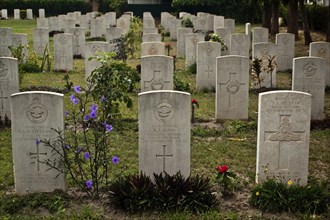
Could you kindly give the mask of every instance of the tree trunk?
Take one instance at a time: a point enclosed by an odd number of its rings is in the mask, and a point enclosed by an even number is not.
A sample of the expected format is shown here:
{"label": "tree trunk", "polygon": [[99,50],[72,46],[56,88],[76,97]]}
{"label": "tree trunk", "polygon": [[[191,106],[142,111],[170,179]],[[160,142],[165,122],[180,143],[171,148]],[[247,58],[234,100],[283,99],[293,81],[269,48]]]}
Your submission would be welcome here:
{"label": "tree trunk", "polygon": [[278,0],[273,0],[272,3],[272,17],[271,34],[273,35],[277,35],[275,34],[279,33],[279,9],[280,1]]}
{"label": "tree trunk", "polygon": [[98,4],[97,0],[92,0],[92,10],[94,11],[98,11],[99,7],[99,2]]}
{"label": "tree trunk", "polygon": [[308,24],[307,15],[305,9],[304,0],[299,0],[299,4],[300,8],[302,22],[303,22],[304,35],[305,41],[305,45],[309,45],[312,41],[312,36],[311,38],[310,30]]}
{"label": "tree trunk", "polygon": [[265,0],[263,4],[263,18],[262,27],[268,28],[269,32],[271,30],[271,26],[272,10],[272,6],[270,2],[271,1]]}
{"label": "tree trunk", "polygon": [[295,35],[295,39],[298,40],[299,36],[298,35],[298,4],[297,0],[289,0],[288,21],[288,28],[287,32]]}
{"label": "tree trunk", "polygon": [[330,42],[330,5],[329,3],[328,10],[328,25],[326,39],[327,42]]}

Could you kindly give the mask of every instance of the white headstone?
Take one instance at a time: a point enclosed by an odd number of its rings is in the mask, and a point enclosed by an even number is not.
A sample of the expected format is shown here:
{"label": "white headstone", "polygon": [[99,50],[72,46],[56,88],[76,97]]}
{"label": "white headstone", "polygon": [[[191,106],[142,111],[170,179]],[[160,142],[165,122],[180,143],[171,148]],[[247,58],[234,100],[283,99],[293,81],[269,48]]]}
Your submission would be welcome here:
{"label": "white headstone", "polygon": [[26,12],[26,19],[28,20],[32,20],[33,18],[33,13],[32,9],[27,9]]}
{"label": "white headstone", "polygon": [[63,29],[64,27],[64,32],[66,33],[70,33],[70,30],[75,27],[75,19],[67,18],[65,18],[64,21],[64,25]]}
{"label": "white headstone", "polygon": [[164,28],[166,31],[167,29],[166,25],[167,27],[167,17],[172,16],[170,13],[166,12],[161,12],[161,24]]}
{"label": "white headstone", "polygon": [[217,28],[224,27],[224,17],[222,16],[214,16],[214,24],[213,31],[215,32]]}
{"label": "white headstone", "polygon": [[58,31],[60,30],[59,21],[58,17],[52,16],[54,17],[49,17],[48,19],[49,27],[49,31]]}
{"label": "white headstone", "polygon": [[202,41],[197,43],[197,65],[196,84],[196,88],[199,90],[215,90],[216,74],[216,58],[220,56],[221,56],[221,44],[217,42]]}
{"label": "white headstone", "polygon": [[293,63],[293,59],[295,55],[295,38],[294,34],[286,33],[278,33],[280,34],[276,34],[276,38],[277,54],[277,70],[280,71],[284,71],[292,68]]}
{"label": "white headstone", "polygon": [[174,68],[173,57],[157,55],[151,56],[145,56],[141,57],[141,92],[144,92],[154,90],[173,90],[173,76]]}
{"label": "white headstone", "polygon": [[294,58],[293,62],[292,85],[292,90],[304,92],[312,94],[312,104],[311,115],[312,119],[316,119],[320,120],[324,119],[324,108],[325,86],[325,75],[327,71],[327,65],[326,60],[322,58],[312,57],[301,57],[297,58]]}
{"label": "white headstone", "polygon": [[170,25],[170,40],[177,40],[177,29],[181,27],[181,20],[179,19],[174,19],[172,23]]}
{"label": "white headstone", "polygon": [[45,18],[45,9],[39,9],[39,18]]}
{"label": "white headstone", "polygon": [[[20,195],[38,192],[51,192],[57,189],[65,190],[65,175],[54,169],[50,169],[44,162],[47,160],[55,161],[60,159],[58,155],[54,153],[51,148],[46,146],[38,141],[46,139],[54,141],[57,137],[57,133],[53,129],[57,129],[64,130],[64,106],[63,101],[64,95],[50,92],[24,92],[11,95],[12,126],[12,140],[15,186],[16,193]],[[56,149],[61,153],[63,149]]]}
{"label": "white headstone", "polygon": [[158,34],[154,34],[151,33],[147,34],[143,34],[142,39],[143,44],[145,42],[161,42],[161,35],[157,33]]}
{"label": "white headstone", "polygon": [[224,19],[224,27],[229,28],[231,29],[231,33],[235,33],[235,20],[233,19]]}
{"label": "white headstone", "polygon": [[45,28],[37,28],[33,29],[33,47],[37,55],[42,56],[44,52],[46,47],[47,47],[49,51],[49,29]]}
{"label": "white headstone", "polygon": [[249,88],[249,58],[247,57],[233,55],[218,57],[217,60],[216,95],[216,116],[215,116],[217,120],[224,119],[248,119]]}
{"label": "white headstone", "polygon": [[231,34],[230,41],[230,55],[236,55],[249,57],[250,44],[249,40],[249,36],[244,34]]}
{"label": "white headstone", "polygon": [[68,71],[73,70],[73,35],[71,34],[66,33],[62,34],[58,34],[54,35],[54,56],[55,70],[63,70]]}
{"label": "white headstone", "polygon": [[160,173],[165,172],[171,175],[173,175],[180,171],[183,176],[187,178],[190,174],[190,129],[191,125],[190,121],[191,107],[191,97],[189,93],[174,91],[150,91],[148,92],[140,93],[138,98],[139,110],[139,170],[149,176],[153,176],[154,173]]}
{"label": "white headstone", "polygon": [[93,60],[89,60],[89,58],[94,56],[97,55],[97,52],[109,52],[109,44],[105,42],[99,41],[94,41],[90,42],[86,42],[85,47],[85,75],[86,79],[91,75],[92,71],[93,71],[102,65],[100,62]]}
{"label": "white headstone", "polygon": [[143,34],[158,34],[158,28],[154,27],[155,28],[143,28]]}
{"label": "white headstone", "polygon": [[248,37],[249,41],[249,49],[251,45],[251,34],[252,36],[251,29],[251,24],[250,23],[246,23],[245,26],[245,33]]}
{"label": "white headstone", "polygon": [[272,91],[259,94],[257,153],[256,174],[256,182],[261,183],[270,178],[286,184],[291,180],[294,184],[307,185],[309,149],[310,127],[311,105],[311,95],[306,93],[293,91]]}
{"label": "white headstone", "polygon": [[14,19],[16,20],[20,19],[20,9],[14,9]]}
{"label": "white headstone", "polygon": [[194,26],[195,31],[196,30],[199,30],[203,32],[204,33],[208,31],[208,25],[207,18],[205,17],[198,17],[197,19],[196,26]]}
{"label": "white headstone", "polygon": [[103,20],[99,18],[95,19],[92,19],[91,22],[91,37],[102,37],[103,31]]}
{"label": "white headstone", "polygon": [[2,19],[6,19],[7,21],[8,17],[7,9],[1,9],[1,17]]}
{"label": "white headstone", "polygon": [[12,30],[11,28],[7,28],[3,27],[5,28],[0,28],[0,58],[1,56],[5,57],[9,57],[11,56],[11,52],[9,48],[7,47],[12,45]]}
{"label": "white headstone", "polygon": [[204,35],[199,33],[192,33],[190,34],[186,34],[185,41],[185,51],[186,63],[186,67],[188,67],[195,63],[196,62],[197,50],[197,43],[201,41],[204,41]]}
{"label": "white headstone", "polygon": [[191,28],[178,28],[177,31],[177,45],[176,43],[177,49],[177,57],[185,57],[185,35],[193,32],[193,29]]}
{"label": "white headstone", "polygon": [[141,58],[142,56],[153,55],[165,55],[165,44],[161,42],[144,42],[146,43],[141,43]]}
{"label": "white headstone", "polygon": [[19,45],[23,46],[22,50],[23,62],[26,62],[28,58],[28,35],[26,34],[20,34],[14,33],[12,36],[12,45],[17,48]]}
{"label": "white headstone", "polygon": [[154,28],[155,26],[155,19],[151,16],[149,16],[145,17],[144,15],[143,20],[143,28]]}
{"label": "white headstone", "polygon": [[215,15],[211,14],[208,14],[207,16],[208,30],[209,31],[213,31],[214,25],[214,19]]}
{"label": "white headstone", "polygon": [[252,43],[255,43],[268,42],[269,32],[268,33],[268,28],[257,27],[252,29]]}
{"label": "white headstone", "polygon": [[275,56],[275,63],[277,58],[276,49],[276,45],[273,43],[254,43],[252,47],[252,57],[254,58],[256,57],[262,60],[262,71],[260,75],[260,77],[262,80],[260,84],[260,85],[255,84],[253,88],[265,87],[267,88],[276,87],[276,65],[272,73],[268,73],[266,70],[268,65],[269,65],[269,60],[270,58]]}
{"label": "white headstone", "polygon": [[6,57],[0,57],[0,114],[1,118],[0,121],[4,119],[6,115],[10,121],[11,120],[11,116],[10,103],[11,102],[10,97],[13,94],[18,92],[19,90],[19,85],[18,66],[18,62],[16,58]]}
{"label": "white headstone", "polygon": [[122,32],[122,34],[126,34],[129,30],[130,26],[130,18],[126,16],[125,17],[121,17],[118,19],[117,20],[117,27],[120,28],[121,28]]}
{"label": "white headstone", "polygon": [[325,80],[325,84],[326,86],[330,86],[330,42],[314,42],[310,44],[309,56],[311,56],[323,58],[327,61],[328,68],[328,72],[326,73]]}
{"label": "white headstone", "polygon": [[111,27],[115,27],[116,25],[116,12],[109,12],[105,14],[106,20],[107,28]]}
{"label": "white headstone", "polygon": [[222,55],[229,55],[230,45],[230,37],[232,33],[232,29],[230,28],[224,27],[222,28],[217,28],[215,32],[217,34],[219,34],[224,43],[227,47],[228,48],[222,51]]}
{"label": "white headstone", "polygon": [[74,27],[76,28],[72,28],[70,32],[72,34],[73,38],[73,45],[72,43],[73,51],[73,55],[76,56],[80,56],[85,57],[85,29],[81,27]]}
{"label": "white headstone", "polygon": [[48,18],[37,18],[37,28],[49,28],[49,23]]}

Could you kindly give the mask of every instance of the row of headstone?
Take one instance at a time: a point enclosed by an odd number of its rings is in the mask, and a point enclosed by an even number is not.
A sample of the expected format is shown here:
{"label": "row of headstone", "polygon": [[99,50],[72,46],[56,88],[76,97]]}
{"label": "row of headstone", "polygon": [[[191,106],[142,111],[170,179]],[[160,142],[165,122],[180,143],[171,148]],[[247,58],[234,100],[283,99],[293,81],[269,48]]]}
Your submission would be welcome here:
{"label": "row of headstone", "polygon": [[[31,9],[27,9],[26,12],[26,19],[30,20],[33,19],[33,10]],[[4,19],[8,19],[8,13],[7,9],[1,9],[1,18]],[[20,14],[20,9],[14,9],[14,19],[17,20],[21,19]],[[39,18],[45,18],[45,9],[40,9],[38,10],[39,14]]]}

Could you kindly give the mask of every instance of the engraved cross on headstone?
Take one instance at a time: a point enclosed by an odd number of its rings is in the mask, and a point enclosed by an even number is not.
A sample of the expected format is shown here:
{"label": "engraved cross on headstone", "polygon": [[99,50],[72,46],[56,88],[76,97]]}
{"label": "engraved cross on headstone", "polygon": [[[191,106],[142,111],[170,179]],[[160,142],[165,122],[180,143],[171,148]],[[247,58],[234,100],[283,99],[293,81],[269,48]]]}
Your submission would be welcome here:
{"label": "engraved cross on headstone", "polygon": [[277,154],[278,159],[277,170],[286,170],[290,168],[290,164],[289,166],[291,154],[290,147],[292,144],[292,142],[299,142],[303,141],[302,134],[306,133],[304,132],[306,131],[292,131],[291,115],[280,115],[280,121],[279,130],[277,131],[265,131],[264,135],[265,137],[265,142],[277,142],[278,144],[278,156]]}
{"label": "engraved cross on headstone", "polygon": [[206,78],[210,79],[210,75],[213,75],[213,69],[211,68],[210,70],[210,65],[208,65],[207,68],[207,70],[205,70],[205,74],[206,73],[208,77]]}
{"label": "engraved cross on headstone", "polygon": [[152,78],[148,81],[144,81],[144,86],[145,90],[149,89],[150,90],[162,90],[164,87],[166,83],[170,83],[170,81],[165,81],[162,77],[161,72],[162,74],[161,70],[154,70],[153,73],[153,78]]}
{"label": "engraved cross on headstone", "polygon": [[173,154],[166,154],[166,145],[163,145],[163,154],[156,154],[156,158],[163,158],[163,172],[167,171],[166,170],[166,158],[173,158]]}
{"label": "engraved cross on headstone", "polygon": [[2,89],[2,84],[0,81],[0,98],[1,104],[0,108],[1,106],[0,111],[3,112],[5,111],[4,105],[5,107],[4,102],[4,101],[8,100],[8,96],[5,96],[4,94],[5,92],[3,88]]}
{"label": "engraved cross on headstone", "polygon": [[41,153],[39,147],[40,142],[37,138],[36,142],[37,152],[35,153],[30,152],[30,155],[31,159],[36,159],[37,169],[37,171],[40,171],[40,156],[47,156],[47,153]]}
{"label": "engraved cross on headstone", "polygon": [[246,84],[235,79],[237,77],[235,77],[237,73],[229,73],[229,79],[228,81],[224,83],[225,82],[219,82],[220,87],[223,85],[228,93],[228,106],[231,107],[235,106],[237,104],[235,98],[236,100],[236,93],[239,92],[240,88],[241,85],[245,85]]}

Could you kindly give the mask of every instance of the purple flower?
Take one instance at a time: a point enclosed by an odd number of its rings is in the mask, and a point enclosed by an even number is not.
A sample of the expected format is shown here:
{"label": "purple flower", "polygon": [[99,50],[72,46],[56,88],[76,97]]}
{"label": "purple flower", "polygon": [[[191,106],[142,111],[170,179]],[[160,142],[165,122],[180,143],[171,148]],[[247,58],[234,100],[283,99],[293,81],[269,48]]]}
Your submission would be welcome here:
{"label": "purple flower", "polygon": [[89,115],[88,114],[84,116],[84,120],[87,121],[89,120]]}
{"label": "purple flower", "polygon": [[92,111],[89,115],[89,117],[94,119],[95,117],[96,119],[97,115],[96,111]]}
{"label": "purple flower", "polygon": [[90,160],[90,156],[89,152],[85,152],[84,155],[84,159],[88,160],[89,158]]}
{"label": "purple flower", "polygon": [[74,90],[76,93],[80,93],[81,91],[81,89],[79,85],[75,85],[77,86],[74,86]]}
{"label": "purple flower", "polygon": [[65,111],[65,115],[66,117],[69,116],[69,112],[67,111]]}
{"label": "purple flower", "polygon": [[105,100],[105,98],[102,94],[101,98],[101,102],[104,102]]}
{"label": "purple flower", "polygon": [[86,183],[86,185],[88,189],[92,188],[93,182],[91,180],[87,180]]}
{"label": "purple flower", "polygon": [[78,104],[79,101],[74,95],[73,93],[70,97],[70,99],[74,105]]}
{"label": "purple flower", "polygon": [[106,123],[104,123],[105,129],[106,129],[106,133],[112,131],[113,130],[113,126]]}
{"label": "purple flower", "polygon": [[77,151],[78,155],[82,150],[82,148],[80,147],[78,147]]}
{"label": "purple flower", "polygon": [[98,108],[99,107],[95,104],[93,104],[90,108],[91,112],[96,112]]}
{"label": "purple flower", "polygon": [[70,146],[69,145],[65,145],[66,150],[67,149],[70,149]]}
{"label": "purple flower", "polygon": [[37,137],[36,140],[36,145],[39,145],[40,141]]}
{"label": "purple flower", "polygon": [[113,158],[112,156],[112,163],[116,165],[117,164],[118,164],[120,160],[119,160],[118,156],[114,156]]}

